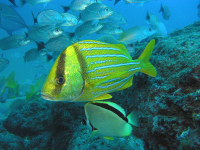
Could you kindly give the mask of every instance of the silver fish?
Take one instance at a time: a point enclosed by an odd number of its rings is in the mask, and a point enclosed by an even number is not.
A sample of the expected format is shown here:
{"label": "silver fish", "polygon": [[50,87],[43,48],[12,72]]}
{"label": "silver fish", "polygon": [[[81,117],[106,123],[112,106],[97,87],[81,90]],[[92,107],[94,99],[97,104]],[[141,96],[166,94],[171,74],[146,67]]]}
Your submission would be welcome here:
{"label": "silver fish", "polygon": [[109,15],[108,20],[114,22],[118,24],[126,24],[127,23],[127,19],[120,13],[119,12],[114,12],[110,17]]}
{"label": "silver fish", "polygon": [[114,23],[110,22],[106,23],[104,23],[102,28],[95,33],[100,34],[114,34],[115,35],[116,34],[120,34],[124,32],[124,30],[118,25]]}
{"label": "silver fish", "polygon": [[98,0],[72,0],[70,5],[68,6],[62,6],[64,10],[64,12],[67,12],[68,10],[77,11],[82,11],[83,10],[88,6],[93,3],[100,3],[100,1]]}
{"label": "silver fish", "polygon": [[53,58],[46,52],[48,51],[43,49],[39,50],[38,48],[35,48],[31,49],[24,54],[26,55],[22,58],[24,58],[24,62],[28,62],[33,61],[42,57],[46,56],[47,58],[47,62],[51,60]]}
{"label": "silver fish", "polygon": [[35,40],[48,39],[56,37],[62,34],[63,32],[63,30],[52,25],[53,26],[49,25],[51,26],[34,26],[30,32],[29,31],[28,36],[31,40]]}
{"label": "silver fish", "polygon": [[47,3],[52,1],[54,0],[20,0],[21,7],[25,5],[27,3],[28,3],[33,6],[34,5],[42,3]]}
{"label": "silver fish", "polygon": [[[127,4],[136,3],[140,3],[140,4],[142,7],[144,3],[152,1],[153,0],[121,0],[124,2]],[[120,1],[120,0],[115,0],[114,6],[115,5]]]}
{"label": "silver fish", "polygon": [[145,22],[150,25],[154,28],[158,27],[157,26],[158,21],[158,17],[155,15],[149,15],[149,13],[147,10],[146,19],[145,17]]}
{"label": "silver fish", "polygon": [[10,36],[14,30],[15,31],[21,28],[28,28],[25,22],[21,16],[14,10],[8,6],[4,4],[0,3],[0,28],[1,28],[7,31],[7,32]]}
{"label": "silver fish", "polygon": [[75,32],[75,36],[79,37],[79,38],[85,35],[91,34],[98,31],[99,30],[104,26],[98,22],[100,21],[98,20],[91,20],[93,21],[88,21],[79,26],[76,27]]}
{"label": "silver fish", "polygon": [[171,14],[170,10],[168,6],[164,6],[164,8],[161,2],[161,7],[159,11],[160,12],[162,12],[162,15],[165,20],[169,20],[169,19],[171,15]]}
{"label": "silver fish", "polygon": [[9,62],[10,61],[4,58],[0,57],[0,72],[1,72],[8,66]]}
{"label": "silver fish", "polygon": [[50,52],[53,51],[62,51],[64,50],[69,46],[74,43],[74,42],[69,39],[69,37],[63,34],[64,35],[61,35],[57,37],[49,39],[45,44],[45,46],[46,50]]}
{"label": "silver fish", "polygon": [[103,4],[99,3],[94,3],[85,8],[84,10],[80,12],[80,19],[84,22],[97,19],[103,19],[113,14],[113,10],[107,6]]}
{"label": "silver fish", "polygon": [[31,40],[22,35],[11,35],[7,37],[0,40],[0,48],[1,50],[5,50],[17,48],[24,46],[30,43]]}
{"label": "silver fish", "polygon": [[36,18],[33,16],[34,20],[34,23],[38,23],[39,26],[51,25],[55,25],[60,23],[64,21],[64,19],[62,15],[62,14],[57,11],[49,9],[50,10],[45,10],[39,13]]}
{"label": "silver fish", "polygon": [[148,37],[156,33],[157,31],[151,28],[144,26],[135,26],[131,28],[126,31],[120,35],[119,40],[119,41],[123,42],[122,41],[126,43],[127,44],[129,44],[139,41],[139,42]]}
{"label": "silver fish", "polygon": [[63,21],[58,25],[63,26],[73,26],[77,25],[79,20],[78,21],[78,17],[72,14],[68,13],[62,13],[61,15],[63,19]]}

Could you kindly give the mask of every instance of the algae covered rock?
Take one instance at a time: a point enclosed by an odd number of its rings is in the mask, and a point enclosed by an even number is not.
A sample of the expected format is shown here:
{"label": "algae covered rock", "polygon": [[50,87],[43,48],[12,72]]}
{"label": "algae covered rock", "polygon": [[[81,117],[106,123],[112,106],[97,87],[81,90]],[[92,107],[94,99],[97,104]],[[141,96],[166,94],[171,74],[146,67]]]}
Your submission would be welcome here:
{"label": "algae covered rock", "polygon": [[23,138],[20,137],[8,132],[3,126],[2,124],[4,123],[1,121],[0,122],[0,148],[1,150],[10,149],[15,150],[24,149]]}
{"label": "algae covered rock", "polygon": [[91,133],[87,127],[85,126],[79,126],[79,127],[73,136],[69,143],[69,145],[68,150],[78,150],[82,149],[87,150],[112,150],[110,149],[120,150],[124,149],[125,150],[131,149],[132,150],[144,150],[144,141],[131,135],[131,136],[125,138],[115,137],[114,140],[107,140],[102,137],[96,136],[95,136],[90,139],[89,138]]}
{"label": "algae covered rock", "polygon": [[[138,111],[140,126],[134,130],[131,136],[123,138],[115,137],[113,141],[106,140],[100,136],[96,136],[88,140],[91,133],[85,127],[80,125],[82,120],[85,116],[83,106],[79,106],[74,103],[56,103],[47,101],[40,99],[28,102],[14,110],[9,114],[8,118],[3,121],[3,126],[0,126],[0,139],[4,138],[11,143],[0,140],[0,149],[8,149],[10,143],[13,149],[65,149],[74,150],[79,149],[84,150],[101,149],[136,149],[198,149],[200,146],[200,61],[200,20],[194,24],[173,32],[168,37],[162,38],[153,37],[156,39],[156,44],[152,55],[150,61],[156,68],[157,72],[157,76],[153,78],[141,73],[137,73],[133,79],[133,86],[125,90],[116,92],[111,94],[113,97],[110,101],[114,102],[124,108],[127,114],[134,110]],[[134,60],[139,56],[146,46],[147,42],[135,43],[135,53],[131,54]]]}
{"label": "algae covered rock", "polygon": [[[145,142],[145,146],[148,150],[149,148],[158,149],[198,149],[200,146],[200,121],[199,117],[200,113],[200,50],[200,22],[195,22],[194,24],[174,32],[165,38],[158,38],[152,55],[150,61],[156,68],[158,74],[155,78],[147,77],[146,75],[139,73],[134,76],[133,87],[130,88],[123,91],[117,92],[113,99],[124,106],[123,102],[127,102],[127,98],[129,104],[127,108],[128,111],[134,108],[138,109],[141,127],[135,132],[135,135],[142,138]],[[137,58],[143,50],[146,43],[137,43],[135,46],[136,53],[131,55],[135,58]]]}

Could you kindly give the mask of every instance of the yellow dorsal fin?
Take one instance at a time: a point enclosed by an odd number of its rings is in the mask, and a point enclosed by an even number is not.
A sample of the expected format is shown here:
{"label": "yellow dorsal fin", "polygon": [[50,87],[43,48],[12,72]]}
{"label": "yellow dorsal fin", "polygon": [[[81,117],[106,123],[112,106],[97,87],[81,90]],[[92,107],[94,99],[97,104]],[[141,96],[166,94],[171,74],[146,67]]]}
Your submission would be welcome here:
{"label": "yellow dorsal fin", "polygon": [[99,96],[92,100],[96,101],[94,100],[100,100],[111,99],[113,97],[109,94],[106,94]]}
{"label": "yellow dorsal fin", "polygon": [[155,41],[153,38],[147,45],[145,49],[142,53],[138,59],[141,63],[142,65],[141,72],[142,72],[153,77],[155,77],[157,73],[155,68],[149,61],[151,55],[154,48],[155,42]]}
{"label": "yellow dorsal fin", "polygon": [[102,137],[105,139],[109,140],[113,140],[113,137]]}
{"label": "yellow dorsal fin", "polygon": [[16,84],[14,80],[15,76],[15,72],[13,71],[8,77],[6,81],[6,87],[13,88],[15,88]]}

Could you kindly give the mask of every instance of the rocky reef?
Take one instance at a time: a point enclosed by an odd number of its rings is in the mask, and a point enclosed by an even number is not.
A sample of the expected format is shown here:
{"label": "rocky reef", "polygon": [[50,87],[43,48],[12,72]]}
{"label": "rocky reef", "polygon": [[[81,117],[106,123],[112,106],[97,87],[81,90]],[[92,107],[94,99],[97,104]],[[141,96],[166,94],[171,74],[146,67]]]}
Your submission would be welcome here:
{"label": "rocky reef", "polygon": [[[136,149],[160,149],[164,150],[179,149],[198,149],[200,146],[200,21],[179,30],[175,31],[167,37],[163,38],[154,37],[157,41],[152,55],[150,61],[157,69],[157,76],[153,78],[141,73],[135,74],[133,82],[133,86],[125,90],[114,93],[112,93],[113,97],[110,101],[112,101],[122,106],[126,110],[128,115],[133,110],[138,110],[140,127],[134,128],[133,135],[125,138],[116,138],[112,141],[106,140],[101,137],[94,137],[88,141],[91,132],[81,124],[84,114],[83,106],[72,103],[54,103],[40,99],[28,102],[9,114],[8,118],[0,122],[0,149],[23,149],[27,150],[36,149],[67,149],[71,150],[82,149],[86,150],[97,149]],[[134,60],[140,55],[148,42],[135,43],[135,53],[131,54]]]}

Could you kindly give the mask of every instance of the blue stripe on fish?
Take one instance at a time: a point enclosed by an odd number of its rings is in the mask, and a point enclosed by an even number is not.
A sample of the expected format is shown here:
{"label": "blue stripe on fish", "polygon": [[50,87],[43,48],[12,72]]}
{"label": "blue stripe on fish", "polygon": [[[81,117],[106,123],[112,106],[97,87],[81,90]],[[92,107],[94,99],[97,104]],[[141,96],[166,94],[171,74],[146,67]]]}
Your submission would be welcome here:
{"label": "blue stripe on fish", "polygon": [[127,59],[129,59],[127,56],[119,54],[115,55],[117,54],[106,54],[104,55],[88,55],[87,54],[86,59],[91,58],[104,57],[123,57]]}
{"label": "blue stripe on fish", "polygon": [[107,75],[103,76],[97,76],[93,78],[90,79],[101,79],[107,77]]}
{"label": "blue stripe on fish", "polygon": [[[109,68],[116,67],[125,66],[129,65],[133,65],[140,64],[140,62],[131,62],[129,63],[118,64],[103,66],[97,67],[92,70],[87,71],[86,73],[93,72],[95,72],[97,70]],[[140,67],[138,68],[134,68],[135,70],[138,69],[138,70],[141,69]]]}
{"label": "blue stripe on fish", "polygon": [[[117,86],[116,88],[110,89],[111,90],[103,91],[103,92],[96,92],[94,94],[104,94],[104,93],[110,93],[111,91],[116,90],[120,88],[123,86],[129,81],[130,78],[132,77],[133,75],[128,76],[127,78],[124,78],[123,80],[120,80],[120,81],[116,82],[115,83],[111,84],[113,86],[116,85],[116,83],[119,83],[124,81],[126,81],[126,82],[125,82],[119,86]],[[108,88],[108,87],[112,87],[109,84],[108,86],[98,86],[98,88]],[[127,80],[127,81],[126,80]]]}
{"label": "blue stripe on fish", "polygon": [[117,80],[121,79],[120,76],[119,78],[115,78],[104,82],[102,83],[107,83]]}
{"label": "blue stripe on fish", "polygon": [[97,42],[89,41],[81,41],[83,42],[78,42],[76,43],[85,44],[96,44],[109,45],[106,43]]}
{"label": "blue stripe on fish", "polygon": [[110,47],[93,47],[89,48],[84,48],[80,49],[80,51],[84,51],[97,50],[112,50],[121,51],[119,49]]}
{"label": "blue stripe on fish", "polygon": [[128,71],[132,72],[130,71],[140,70],[142,68],[140,67],[136,68],[133,68],[128,70]]}

